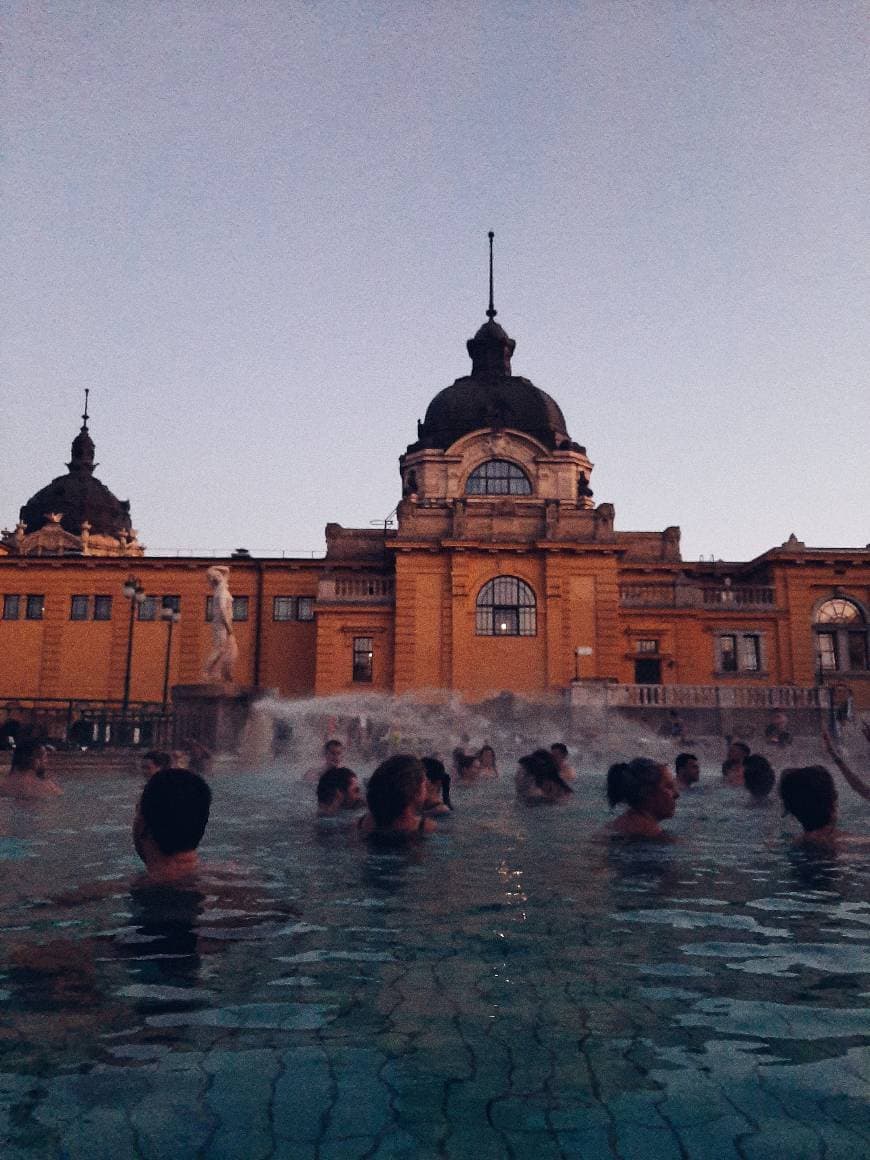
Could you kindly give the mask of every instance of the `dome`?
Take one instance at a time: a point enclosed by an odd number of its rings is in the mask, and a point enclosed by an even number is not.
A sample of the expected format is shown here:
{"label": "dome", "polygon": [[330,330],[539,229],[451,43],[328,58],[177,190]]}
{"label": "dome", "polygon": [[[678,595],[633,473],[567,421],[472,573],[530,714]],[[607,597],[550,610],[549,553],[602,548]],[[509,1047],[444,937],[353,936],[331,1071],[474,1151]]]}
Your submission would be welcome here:
{"label": "dome", "polygon": [[418,425],[418,440],[408,451],[424,448],[445,449],[471,431],[488,428],[510,428],[530,435],[552,450],[569,442],[564,417],[557,403],[529,380],[511,373],[511,360],[516,343],[491,316],[466,345],[472,361],[471,375],[459,379],[435,396],[427,409],[424,421]]}

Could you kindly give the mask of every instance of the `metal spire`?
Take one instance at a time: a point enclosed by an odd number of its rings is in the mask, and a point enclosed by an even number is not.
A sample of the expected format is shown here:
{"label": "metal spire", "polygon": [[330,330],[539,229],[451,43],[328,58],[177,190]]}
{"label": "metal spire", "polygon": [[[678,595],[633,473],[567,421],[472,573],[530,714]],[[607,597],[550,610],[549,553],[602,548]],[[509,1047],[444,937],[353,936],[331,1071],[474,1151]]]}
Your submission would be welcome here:
{"label": "metal spire", "polygon": [[84,412],[82,416],[83,422],[83,430],[87,431],[88,413],[88,404],[89,388],[84,388],[85,402]]}
{"label": "metal spire", "polygon": [[491,321],[496,316],[497,312],[494,306],[493,277],[493,246],[494,232],[490,230],[488,234],[489,242],[489,305],[487,311],[487,316]]}

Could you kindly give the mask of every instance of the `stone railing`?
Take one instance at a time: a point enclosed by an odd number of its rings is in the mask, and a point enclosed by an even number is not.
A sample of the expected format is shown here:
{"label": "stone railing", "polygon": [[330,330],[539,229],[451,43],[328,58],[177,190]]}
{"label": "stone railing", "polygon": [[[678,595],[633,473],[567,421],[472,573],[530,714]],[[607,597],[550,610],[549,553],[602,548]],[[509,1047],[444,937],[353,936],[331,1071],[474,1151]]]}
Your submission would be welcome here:
{"label": "stone railing", "polygon": [[394,601],[395,582],[393,577],[373,576],[325,576],[319,580],[317,599],[318,603],[389,604]]}
{"label": "stone railing", "polygon": [[828,688],[788,686],[752,686],[613,684],[593,681],[587,688],[582,681],[573,683],[569,693],[572,705],[596,704],[611,707],[678,709],[698,708],[743,709],[828,709],[832,692]]}
{"label": "stone railing", "polygon": [[747,610],[770,609],[775,605],[775,589],[769,586],[748,585],[744,586],[726,585],[707,586],[688,583],[642,583],[620,585],[620,603],[623,608],[701,608],[709,610]]}

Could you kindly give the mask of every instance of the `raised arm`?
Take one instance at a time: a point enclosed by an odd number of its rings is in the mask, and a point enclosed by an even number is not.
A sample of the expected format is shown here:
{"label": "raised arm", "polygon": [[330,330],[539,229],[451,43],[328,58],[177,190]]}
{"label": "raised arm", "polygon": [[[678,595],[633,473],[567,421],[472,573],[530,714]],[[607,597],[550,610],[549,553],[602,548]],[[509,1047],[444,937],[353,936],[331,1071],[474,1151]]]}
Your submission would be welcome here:
{"label": "raised arm", "polygon": [[844,760],[841,753],[836,747],[827,728],[822,729],[822,738],[825,749],[840,771],[845,779],[854,791],[867,800],[870,800],[870,786],[864,780],[851,770]]}

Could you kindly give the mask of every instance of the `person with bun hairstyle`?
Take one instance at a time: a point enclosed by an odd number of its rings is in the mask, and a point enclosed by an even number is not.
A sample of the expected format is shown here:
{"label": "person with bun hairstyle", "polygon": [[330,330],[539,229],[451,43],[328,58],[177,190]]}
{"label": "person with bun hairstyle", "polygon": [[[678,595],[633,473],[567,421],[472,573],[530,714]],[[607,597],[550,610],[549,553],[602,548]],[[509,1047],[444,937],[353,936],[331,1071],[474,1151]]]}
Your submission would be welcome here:
{"label": "person with bun hairstyle", "polygon": [[423,765],[416,756],[405,754],[398,754],[382,762],[370,777],[366,792],[368,811],[359,821],[359,830],[364,835],[374,837],[407,837],[432,833],[436,828],[435,822],[422,815],[427,789],[427,782]]}
{"label": "person with bun hairstyle", "polygon": [[674,816],[676,802],[680,795],[673,777],[667,766],[645,757],[637,757],[627,763],[623,762],[612,765],[607,774],[607,797],[611,808],[623,803],[628,807],[621,816],[609,824],[608,831],[611,836],[673,842],[673,837],[662,830],[660,823]]}
{"label": "person with bun hairstyle", "polygon": [[515,781],[517,797],[527,805],[556,804],[564,801],[574,791],[561,776],[556,758],[549,750],[539,749],[519,759]]}

